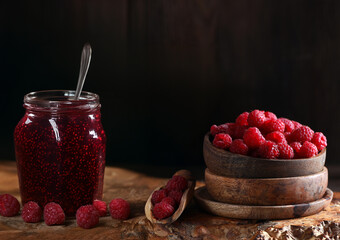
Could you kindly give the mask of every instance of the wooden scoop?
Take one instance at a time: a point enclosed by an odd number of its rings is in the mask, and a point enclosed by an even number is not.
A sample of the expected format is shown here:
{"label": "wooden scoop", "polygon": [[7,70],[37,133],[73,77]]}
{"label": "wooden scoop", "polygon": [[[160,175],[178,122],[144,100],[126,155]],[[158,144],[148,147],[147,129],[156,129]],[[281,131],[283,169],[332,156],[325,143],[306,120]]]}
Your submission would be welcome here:
{"label": "wooden scoop", "polygon": [[145,207],[145,214],[148,220],[153,223],[162,224],[169,224],[174,222],[179,218],[186,207],[190,202],[193,196],[194,192],[195,185],[195,181],[192,176],[189,170],[179,170],[173,175],[180,175],[184,177],[188,180],[188,188],[184,191],[179,205],[177,209],[173,214],[173,215],[169,217],[164,219],[158,220],[153,216],[152,210],[153,206],[151,201],[153,193],[158,190],[165,187],[166,186],[161,186],[157,188],[152,192],[147,201]]}

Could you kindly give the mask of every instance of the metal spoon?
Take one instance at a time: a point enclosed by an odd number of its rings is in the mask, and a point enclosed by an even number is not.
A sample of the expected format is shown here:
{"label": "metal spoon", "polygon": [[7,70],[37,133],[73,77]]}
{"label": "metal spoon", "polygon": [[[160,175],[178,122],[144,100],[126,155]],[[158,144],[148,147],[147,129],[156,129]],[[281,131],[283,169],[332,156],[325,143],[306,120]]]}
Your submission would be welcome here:
{"label": "metal spoon", "polygon": [[83,48],[81,57],[81,61],[79,75],[77,86],[74,98],[76,100],[78,100],[80,96],[85,80],[89,67],[91,59],[92,51],[91,47],[89,43],[86,43]]}

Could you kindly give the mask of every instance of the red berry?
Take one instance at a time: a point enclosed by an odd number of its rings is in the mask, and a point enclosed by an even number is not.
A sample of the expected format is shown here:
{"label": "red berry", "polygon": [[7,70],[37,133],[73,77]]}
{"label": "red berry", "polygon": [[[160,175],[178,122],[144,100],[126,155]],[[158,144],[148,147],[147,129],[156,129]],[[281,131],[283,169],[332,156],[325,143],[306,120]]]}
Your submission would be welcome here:
{"label": "red berry", "polygon": [[294,124],[294,130],[299,128],[303,126],[302,124],[296,121],[293,121],[292,119],[292,123]]}
{"label": "red berry", "polygon": [[318,150],[316,146],[312,143],[307,141],[305,141],[300,149],[298,156],[302,158],[309,158],[317,155],[318,154]]}
{"label": "red berry", "polygon": [[263,133],[270,133],[276,131],[282,132],[283,133],[285,129],[285,124],[280,120],[278,119],[274,120],[272,119],[267,121],[262,125],[261,129]]}
{"label": "red berry", "polygon": [[160,202],[155,205],[152,210],[154,217],[159,220],[162,219],[169,217],[174,213],[174,207],[168,203],[166,202]]}
{"label": "red berry", "polygon": [[259,147],[259,153],[262,158],[273,159],[278,158],[280,153],[278,148],[277,144],[271,141],[267,141]]}
{"label": "red berry", "polygon": [[47,225],[56,225],[63,224],[65,221],[65,214],[63,210],[59,204],[53,202],[49,202],[51,203],[46,204],[44,208],[44,220]]}
{"label": "red berry", "polygon": [[248,126],[248,121],[247,121],[249,114],[249,112],[243,112],[243,113],[239,115],[236,119],[235,123],[240,126]]}
{"label": "red berry", "polygon": [[213,145],[218,148],[225,149],[229,148],[232,141],[232,139],[230,135],[229,134],[219,133],[220,134],[216,134],[213,141]]}
{"label": "red berry", "polygon": [[274,113],[267,111],[266,113],[265,111],[265,116],[267,120],[271,120],[269,119],[276,120],[277,118],[277,117]]}
{"label": "red berry", "polygon": [[180,175],[174,175],[167,183],[166,188],[168,192],[172,191],[173,190],[180,191],[184,191],[188,186],[188,182],[186,178]]}
{"label": "red berry", "polygon": [[219,133],[219,127],[216,125],[212,125],[210,129],[210,134],[214,136],[218,133]]}
{"label": "red berry", "polygon": [[256,110],[255,110],[251,112],[250,113],[248,117],[248,125],[252,127],[255,127],[260,128],[265,121],[266,121],[266,117],[264,113],[264,111]]}
{"label": "red berry", "polygon": [[163,198],[164,199],[166,196],[167,198],[167,191],[165,189],[162,189],[155,191],[152,195],[151,201],[154,206],[157,203],[161,202]]}
{"label": "red berry", "polygon": [[22,209],[22,213],[21,215],[24,221],[28,223],[36,223],[40,221],[42,216],[42,211],[40,207],[36,202],[30,201],[25,204],[24,205]]}
{"label": "red berry", "polygon": [[116,198],[111,201],[109,205],[111,217],[115,219],[117,219],[124,220],[128,218],[130,214],[130,206],[128,202],[123,199],[119,198]]}
{"label": "red berry", "polygon": [[300,150],[302,146],[303,145],[299,142],[293,142],[289,144],[293,149],[294,151],[296,156],[298,156]]}
{"label": "red berry", "polygon": [[285,130],[283,131],[288,132],[292,132],[295,128],[295,126],[292,121],[286,118],[279,118],[279,120],[281,120],[285,125]]}
{"label": "red berry", "polygon": [[93,205],[97,210],[98,212],[100,217],[105,216],[106,216],[107,212],[107,206],[106,202],[99,200],[95,200],[93,201]]}
{"label": "red berry", "polygon": [[279,158],[282,159],[290,159],[294,158],[294,152],[293,148],[286,143],[280,143],[279,145],[278,143],[278,148],[280,153]]}
{"label": "red berry", "polygon": [[232,136],[231,134],[232,139],[243,139],[244,134],[247,129],[247,128],[248,127],[244,126],[235,125],[233,129]]}
{"label": "red berry", "polygon": [[170,191],[168,195],[168,196],[172,198],[177,202],[175,203],[180,204],[183,193],[180,191],[172,190],[174,191]]}
{"label": "red berry", "polygon": [[4,216],[5,217],[11,217],[17,215],[20,209],[20,205],[17,199],[13,196],[9,194],[2,194],[4,195],[0,195],[0,215]]}
{"label": "red berry", "polygon": [[230,152],[244,155],[247,155],[248,151],[248,146],[244,143],[242,139],[235,139],[232,143],[229,149]]}
{"label": "red berry", "polygon": [[327,145],[327,141],[326,137],[323,133],[319,132],[318,132],[314,133],[314,134],[311,142],[316,145],[319,151],[322,151]]}
{"label": "red berry", "polygon": [[95,226],[99,223],[99,214],[96,208],[92,205],[84,205],[79,208],[76,213],[76,217],[77,225],[80,227],[87,229],[91,228]]}
{"label": "red berry", "polygon": [[177,203],[176,202],[173,198],[169,197],[165,197],[161,202],[166,202],[175,208],[176,208]]}
{"label": "red berry", "polygon": [[265,139],[258,128],[254,127],[249,127],[245,132],[243,138],[245,144],[250,148],[257,148],[265,142]]}
{"label": "red berry", "polygon": [[287,142],[284,134],[283,133],[278,131],[273,131],[275,132],[272,132],[266,135],[266,140],[269,140],[274,142],[278,144],[283,143],[287,144]]}
{"label": "red berry", "polygon": [[313,137],[314,133],[314,131],[310,128],[307,126],[301,126],[301,127],[296,129],[292,132],[290,136],[290,140],[293,142],[300,142],[311,141]]}
{"label": "red berry", "polygon": [[233,130],[235,123],[224,123],[226,124],[222,124],[218,126],[216,125],[212,125],[210,129],[210,133],[213,137],[214,136],[217,134],[221,133],[225,133],[231,135],[231,134],[233,131]]}

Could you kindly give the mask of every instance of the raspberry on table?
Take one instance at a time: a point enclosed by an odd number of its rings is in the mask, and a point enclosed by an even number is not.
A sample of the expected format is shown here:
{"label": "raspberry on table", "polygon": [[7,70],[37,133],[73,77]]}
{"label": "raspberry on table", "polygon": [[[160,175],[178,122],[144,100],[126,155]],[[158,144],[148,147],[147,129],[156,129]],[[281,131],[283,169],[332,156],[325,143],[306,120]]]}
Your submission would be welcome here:
{"label": "raspberry on table", "polygon": [[63,224],[65,221],[65,214],[63,210],[60,205],[54,202],[49,202],[51,203],[46,204],[44,208],[44,220],[47,226],[48,225],[56,225]]}
{"label": "raspberry on table", "polygon": [[294,130],[291,134],[289,138],[290,138],[290,141],[295,142],[300,142],[311,141],[313,137],[314,133],[314,132],[310,127],[306,126],[301,126],[301,127]]}
{"label": "raspberry on table", "polygon": [[278,158],[280,153],[278,148],[277,144],[271,141],[265,141],[265,143],[260,146],[259,149],[259,153],[261,157],[269,159],[273,159]]}
{"label": "raspberry on table", "polygon": [[168,203],[166,202],[160,202],[155,205],[152,210],[153,214],[154,217],[159,220],[162,219],[170,217],[174,212],[174,207]]}
{"label": "raspberry on table", "polygon": [[0,215],[4,216],[5,217],[11,217],[17,215],[20,209],[20,205],[17,199],[13,196],[9,194],[2,194],[4,195],[0,195]]}
{"label": "raspberry on table", "polygon": [[183,193],[181,191],[173,190],[169,192],[168,196],[174,199],[178,205],[180,204],[182,197]]}
{"label": "raspberry on table", "polygon": [[213,145],[218,148],[225,149],[229,148],[232,141],[231,135],[223,133],[218,133],[220,134],[216,134],[213,141]]}
{"label": "raspberry on table", "polygon": [[160,202],[166,202],[175,208],[176,208],[177,203],[176,202],[172,197],[166,197]]}
{"label": "raspberry on table", "polygon": [[128,219],[128,218],[130,214],[130,204],[125,200],[120,198],[116,198],[111,201],[109,205],[110,213],[111,217],[115,219],[123,220]]}
{"label": "raspberry on table", "polygon": [[278,143],[278,148],[280,153],[279,156],[280,159],[290,159],[294,158],[294,152],[293,148],[286,143],[280,143],[279,145]]}
{"label": "raspberry on table", "polygon": [[296,156],[298,156],[300,150],[302,146],[303,145],[299,142],[293,142],[289,144],[293,149],[294,151]]}
{"label": "raspberry on table", "polygon": [[151,201],[154,206],[155,204],[161,202],[166,196],[167,198],[167,191],[165,189],[162,189],[155,191],[152,195]]}
{"label": "raspberry on table", "polygon": [[106,216],[107,212],[107,206],[106,202],[105,202],[101,200],[95,200],[93,201],[93,205],[97,210],[98,212],[100,217]]}
{"label": "raspberry on table", "polygon": [[39,205],[35,202],[31,201],[29,201],[23,206],[21,215],[24,221],[28,223],[36,223],[40,221],[42,216],[42,210]]}
{"label": "raspberry on table", "polygon": [[244,155],[247,155],[248,151],[248,147],[244,142],[242,139],[235,139],[231,144],[231,145],[229,149],[230,152]]}
{"label": "raspberry on table", "polygon": [[298,154],[299,157],[302,158],[309,158],[317,155],[318,154],[318,150],[316,146],[312,143],[308,141],[305,141],[302,145]]}
{"label": "raspberry on table", "polygon": [[251,127],[255,127],[260,128],[265,121],[266,121],[266,117],[264,111],[257,110],[253,110],[253,111],[249,113],[248,120],[248,125]]}
{"label": "raspberry on table", "polygon": [[258,128],[254,127],[249,127],[245,132],[243,138],[244,143],[249,147],[247,148],[251,148],[253,149],[257,148],[265,142],[265,139]]}
{"label": "raspberry on table", "polygon": [[266,113],[265,111],[265,116],[267,120],[272,119],[272,120],[276,120],[277,118],[277,117],[274,113],[267,111]]}
{"label": "raspberry on table", "polygon": [[248,122],[247,119],[248,121],[249,112],[244,112],[238,116],[235,121],[236,124],[240,126],[248,126]]}
{"label": "raspberry on table", "polygon": [[276,120],[272,119],[271,120],[267,120],[262,126],[261,129],[263,133],[270,133],[276,131],[282,132],[283,133],[285,129],[285,125],[281,120],[277,119]]}
{"label": "raspberry on table", "polygon": [[273,131],[275,132],[272,132],[266,135],[266,140],[269,140],[274,142],[278,144],[283,143],[287,144],[287,141],[285,135],[281,132],[277,131]]}
{"label": "raspberry on table", "polygon": [[280,120],[285,124],[285,128],[284,132],[292,132],[295,128],[295,127],[294,123],[290,120],[286,118],[279,118],[279,120]]}
{"label": "raspberry on table", "polygon": [[91,228],[95,226],[99,223],[99,214],[96,208],[92,205],[84,205],[79,208],[76,213],[76,217],[77,225],[82,228],[87,229]]}
{"label": "raspberry on table", "polygon": [[317,146],[318,150],[318,151],[322,151],[327,145],[327,139],[325,135],[323,133],[319,132],[315,132],[311,141],[313,144]]}
{"label": "raspberry on table", "polygon": [[188,180],[184,177],[180,175],[175,175],[168,181],[165,188],[166,188],[168,192],[175,190],[178,191],[184,191],[188,186]]}

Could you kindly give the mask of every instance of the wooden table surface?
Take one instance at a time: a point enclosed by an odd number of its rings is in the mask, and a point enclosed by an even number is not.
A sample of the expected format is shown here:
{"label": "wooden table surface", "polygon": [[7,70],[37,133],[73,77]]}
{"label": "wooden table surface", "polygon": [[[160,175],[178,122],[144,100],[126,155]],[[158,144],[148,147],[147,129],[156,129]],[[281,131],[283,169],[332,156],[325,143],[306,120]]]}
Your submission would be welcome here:
{"label": "wooden table surface", "polygon": [[[332,204],[320,213],[312,216],[296,219],[272,221],[239,220],[220,217],[211,215],[203,211],[193,202],[176,223],[167,226],[152,224],[144,216],[144,205],[149,195],[154,188],[165,183],[168,179],[156,178],[120,168],[107,167],[105,172],[104,199],[108,203],[112,198],[120,197],[125,199],[131,203],[131,217],[125,221],[115,220],[108,216],[101,218],[99,224],[94,228],[86,230],[76,226],[75,219],[68,219],[64,225],[54,226],[47,226],[44,222],[27,224],[18,216],[8,218],[0,216],[0,239],[92,239],[173,239],[309,239],[313,236],[322,239],[340,239],[340,192],[335,192]],[[15,162],[0,162],[0,194],[9,193],[20,199]],[[204,182],[198,182],[197,186],[202,186]]]}

